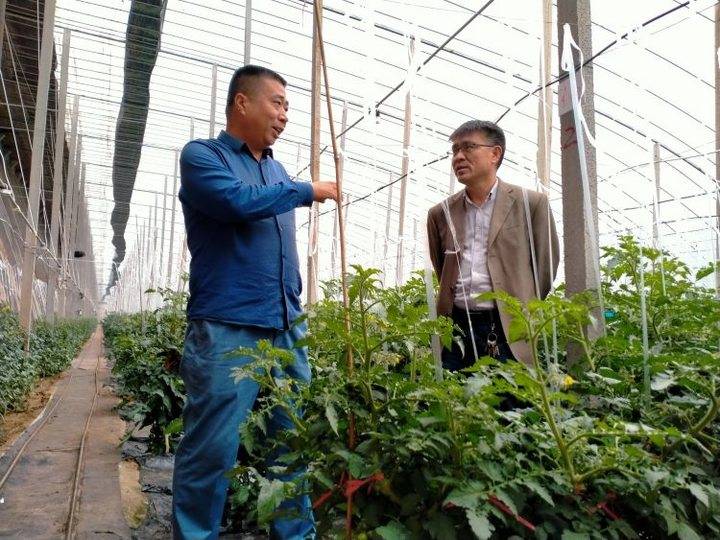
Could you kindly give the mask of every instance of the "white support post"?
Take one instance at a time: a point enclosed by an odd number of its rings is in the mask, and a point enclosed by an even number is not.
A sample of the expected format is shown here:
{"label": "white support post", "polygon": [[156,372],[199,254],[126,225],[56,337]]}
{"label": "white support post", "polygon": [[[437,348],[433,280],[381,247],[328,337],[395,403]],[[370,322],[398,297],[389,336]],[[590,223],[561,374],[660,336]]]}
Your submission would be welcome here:
{"label": "white support post", "polygon": [[211,94],[210,107],[209,130],[209,138],[215,138],[215,120],[216,110],[217,88],[217,64],[213,64],[212,69]]}
{"label": "white support post", "polygon": [[86,164],[81,163],[80,170],[81,171],[78,185],[73,199],[71,227],[70,231],[71,237],[69,244],[70,257],[69,258],[69,271],[72,281],[73,286],[71,300],[71,309],[67,316],[73,316],[76,312],[79,300],[80,287],[81,285],[78,270],[78,262],[75,257],[74,254],[78,246],[78,234],[85,186]]}
{"label": "white support post", "polygon": [[175,150],[174,155],[174,172],[172,198],[171,216],[170,229],[169,248],[167,256],[167,270],[166,279],[167,287],[171,287],[171,277],[174,259],[173,252],[174,247],[175,227],[177,194],[179,154],[178,150]]}
{"label": "white support post", "polygon": [[250,64],[251,60],[251,44],[252,22],[252,0],[246,0],[245,11],[245,18],[244,41],[244,65]]}
{"label": "white support post", "polygon": [[413,241],[414,239],[412,254],[412,259],[411,270],[416,270],[416,256],[417,252],[418,234],[418,220],[415,216],[413,219]]}
{"label": "white support post", "polygon": [[71,130],[68,157],[68,164],[67,173],[65,179],[65,187],[62,205],[62,220],[60,234],[60,253],[61,283],[57,313],[65,315],[67,299],[67,289],[69,284],[68,273],[69,250],[68,248],[69,234],[72,191],[75,180],[76,163],[78,162],[78,156],[79,138],[78,131],[79,97],[75,95],[73,103],[73,109],[71,121]]}
{"label": "white support post", "polygon": [[[407,189],[409,170],[409,150],[411,142],[412,124],[412,91],[409,84],[405,96],[404,133],[403,131],[403,148],[400,191],[398,235],[396,273],[396,285],[400,285],[403,281],[404,273],[404,240],[405,214]],[[410,66],[414,65],[415,47],[415,38],[412,37],[410,43]]]}
{"label": "white support post", "polygon": [[659,235],[659,223],[660,217],[659,213],[660,193],[660,146],[658,142],[654,140],[653,144],[653,148],[654,192],[652,213],[653,221],[653,247],[656,249],[660,249]]}
{"label": "white support post", "polygon": [[[346,141],[346,136],[345,132],[347,127],[347,120],[348,112],[347,101],[344,100],[341,124],[340,149],[341,150],[339,163],[340,167],[340,174],[342,177],[344,170],[345,151]],[[338,248],[338,208],[336,204],[334,211],[333,232],[331,251],[331,265],[333,278],[337,277],[336,264]]]}
{"label": "white support post", "polygon": [[156,274],[158,243],[158,214],[159,210],[157,193],[155,196],[154,209],[154,213],[152,229],[152,245],[151,264],[150,287],[156,287]]}
{"label": "white support post", "polygon": [[[57,103],[55,148],[52,201],[50,238],[48,246],[52,254],[59,259],[61,257],[59,246],[60,203],[62,197],[65,139],[65,122],[70,43],[71,37],[71,30],[66,28],[63,33],[63,40],[61,62],[61,75]],[[55,317],[55,299],[58,280],[59,268],[54,261],[48,261],[49,275],[46,299],[46,316],[49,320]]]}
{"label": "white support post", "polygon": [[[718,51],[720,51],[720,4],[715,4],[714,22],[714,48],[713,53],[715,92],[715,149],[720,148],[720,115],[720,55]],[[715,180],[716,202],[715,207],[716,211],[715,222],[716,229],[715,233],[716,243],[715,272],[716,294],[717,298],[720,299],[720,154],[716,152],[715,157],[715,170],[716,168]]]}
{"label": "white support post", "polygon": [[[394,184],[389,184],[386,207],[386,222],[383,253],[383,275],[384,283],[386,286],[388,282],[387,275],[388,256],[390,238],[391,218],[391,212],[393,197]],[[390,175],[390,179],[392,182],[392,175]]]}
{"label": "white support post", "polygon": [[[320,89],[322,63],[319,37],[321,29],[317,26],[322,24],[322,0],[314,0],[319,17],[314,17],[313,26],[311,89],[311,135],[310,162],[311,182],[318,182],[320,178],[320,147],[321,95]],[[318,277],[318,255],[319,223],[319,207],[317,202],[313,202],[310,208],[307,266],[307,304],[312,305],[317,301]]]}
{"label": "white support post", "polygon": [[541,91],[538,103],[538,133],[537,169],[539,179],[542,185],[546,187],[550,186],[551,157],[552,153],[552,122],[553,100],[553,89],[550,83],[552,76],[551,70],[552,34],[553,23],[552,18],[552,0],[543,0],[543,12],[542,45],[540,67],[540,84],[544,87]]}
{"label": "white support post", "polygon": [[52,56],[54,47],[53,39],[55,8],[55,0],[45,0],[43,20],[43,30],[41,46],[33,135],[29,196],[28,205],[28,218],[29,222],[26,229],[21,288],[21,298],[20,321],[26,332],[25,350],[29,350],[29,345],[32,316],[32,298],[36,256],[38,224],[38,216],[43,167],[43,159],[45,143],[45,131]]}
{"label": "white support post", "polygon": [[165,252],[164,254],[166,230],[167,206],[167,199],[168,179],[166,174],[164,177],[164,186],[162,200],[162,222],[160,243],[159,256],[159,263],[158,272],[159,278],[158,280],[160,285],[164,286],[163,280],[162,278],[164,266],[164,260]]}

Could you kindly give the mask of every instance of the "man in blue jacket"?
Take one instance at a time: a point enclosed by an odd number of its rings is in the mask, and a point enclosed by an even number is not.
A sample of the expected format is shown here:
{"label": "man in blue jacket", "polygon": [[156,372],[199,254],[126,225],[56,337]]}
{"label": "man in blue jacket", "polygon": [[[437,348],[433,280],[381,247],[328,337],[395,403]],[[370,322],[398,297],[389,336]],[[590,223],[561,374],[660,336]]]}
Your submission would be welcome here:
{"label": "man in blue jacket", "polygon": [[[338,198],[335,182],[298,183],[290,179],[282,165],[273,159],[272,146],[287,125],[286,81],[277,73],[259,66],[247,65],[237,70],[231,79],[226,107],[227,127],[216,139],[192,141],[185,146],[180,157],[181,181],[180,195],[191,256],[187,330],[181,372],[188,396],[183,414],[185,432],[176,453],[173,483],[173,527],[175,539],[217,539],[228,486],[226,472],[234,466],[240,442],[239,429],[254,405],[258,391],[257,384],[247,379],[234,383],[231,370],[247,363],[249,358],[226,354],[240,347],[254,347],[259,339],[268,339],[274,346],[293,350],[297,359],[285,375],[304,382],[311,379],[306,350],[293,346],[305,333],[305,324],[294,324],[301,313],[301,281],[295,235],[294,208]],[[290,513],[273,524],[273,536],[287,539],[313,538],[316,530],[307,494],[286,505]],[[289,427],[289,419],[279,410],[270,429]]]}

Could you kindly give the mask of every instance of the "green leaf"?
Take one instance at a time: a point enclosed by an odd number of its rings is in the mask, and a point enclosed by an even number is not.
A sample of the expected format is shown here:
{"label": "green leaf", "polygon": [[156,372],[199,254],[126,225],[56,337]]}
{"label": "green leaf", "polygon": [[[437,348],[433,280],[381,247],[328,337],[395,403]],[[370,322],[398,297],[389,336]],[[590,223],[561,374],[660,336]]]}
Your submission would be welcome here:
{"label": "green leaf", "polygon": [[169,435],[173,435],[177,434],[181,432],[183,428],[183,422],[182,417],[178,417],[173,420],[163,427],[164,434]]}
{"label": "green leaf", "polygon": [[518,511],[514,501],[511,496],[504,491],[499,489],[495,491],[495,496],[508,506],[513,513],[517,516],[518,515]]}
{"label": "green leaf", "polygon": [[348,468],[353,477],[358,478],[364,475],[366,466],[364,461],[361,456],[355,453],[345,450],[337,450],[336,454],[345,459],[348,465]]}
{"label": "green leaf", "polygon": [[332,403],[327,403],[325,407],[325,415],[334,433],[339,437],[338,426],[338,417],[336,409]]}
{"label": "green leaf", "polygon": [[668,374],[666,373],[660,373],[654,377],[651,382],[651,389],[654,391],[662,391],[672,386],[676,383],[676,379]]}
{"label": "green leaf", "polygon": [[507,342],[511,343],[527,339],[527,331],[525,322],[521,317],[516,317],[512,318],[509,326]]}
{"label": "green leaf", "polygon": [[411,532],[399,522],[392,522],[388,524],[377,528],[373,531],[385,540],[411,540],[412,536]]}
{"label": "green leaf", "polygon": [[702,485],[695,483],[691,483],[688,487],[689,490],[695,497],[697,499],[707,507],[710,507],[708,494]]}
{"label": "green leaf", "polygon": [[476,537],[480,540],[487,540],[491,537],[494,527],[490,522],[486,513],[480,513],[475,510],[468,509],[466,512],[466,516],[468,520],[468,523]]}
{"label": "green leaf", "polygon": [[680,540],[702,540],[702,538],[697,534],[695,530],[686,523],[682,522],[678,524],[678,528],[677,533]]}
{"label": "green leaf", "polygon": [[645,478],[651,487],[654,488],[661,481],[665,479],[670,475],[669,471],[662,469],[647,469],[644,474],[645,474]]}
{"label": "green leaf", "polygon": [[533,492],[539,496],[546,502],[551,506],[556,506],[549,492],[537,482],[533,480],[526,480],[525,485],[530,488]]}
{"label": "green leaf", "polygon": [[456,538],[453,522],[448,516],[441,514],[435,514],[431,519],[426,522],[423,526],[429,533],[431,537],[437,540],[451,540]]}
{"label": "green leaf", "polygon": [[284,482],[277,480],[267,481],[263,480],[261,486],[257,503],[258,521],[262,524],[269,522],[272,518],[275,511],[284,499]]}
{"label": "green leaf", "polygon": [[569,531],[565,530],[562,535],[561,540],[588,540],[592,537],[587,533],[578,533],[573,531]]}
{"label": "green leaf", "polygon": [[706,266],[699,269],[696,273],[695,279],[700,280],[708,276],[714,272],[715,270],[715,266],[712,262],[710,264]]}
{"label": "green leaf", "polygon": [[473,509],[477,507],[479,500],[481,494],[476,491],[465,488],[458,488],[451,491],[451,492],[445,499],[443,505],[450,504],[468,509]]}

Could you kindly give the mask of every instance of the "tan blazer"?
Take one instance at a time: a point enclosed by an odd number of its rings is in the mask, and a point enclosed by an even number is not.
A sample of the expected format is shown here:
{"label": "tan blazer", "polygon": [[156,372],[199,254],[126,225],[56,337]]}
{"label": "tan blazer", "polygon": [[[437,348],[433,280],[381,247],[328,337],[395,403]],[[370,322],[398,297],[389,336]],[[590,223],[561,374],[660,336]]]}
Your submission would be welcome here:
{"label": "tan blazer", "polygon": [[[488,268],[494,291],[503,290],[525,302],[536,297],[525,207],[521,188],[498,179],[497,193],[489,228],[488,245]],[[455,252],[455,245],[442,202],[429,210],[427,224],[430,258],[439,279],[439,293],[437,299],[437,311],[439,315],[451,316],[459,270],[459,258]],[[559,250],[557,233],[546,195],[535,191],[527,190],[537,268],[539,293],[543,299],[549,292],[556,273],[559,260]],[[446,199],[449,212],[454,227],[458,245],[462,248],[465,232],[465,189]],[[528,364],[532,363],[531,353],[527,342],[517,342],[509,344],[514,356]],[[499,304],[499,309],[503,330],[508,334],[510,319]]]}

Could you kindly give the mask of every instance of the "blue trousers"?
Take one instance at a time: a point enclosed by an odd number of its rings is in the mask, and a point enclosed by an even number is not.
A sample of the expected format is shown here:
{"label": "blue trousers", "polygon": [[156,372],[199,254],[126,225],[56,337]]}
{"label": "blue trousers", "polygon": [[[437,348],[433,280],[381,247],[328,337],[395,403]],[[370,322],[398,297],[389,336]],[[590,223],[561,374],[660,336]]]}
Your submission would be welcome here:
{"label": "blue trousers", "polygon": [[[191,320],[188,325],[180,370],[187,394],[185,407],[183,411],[184,433],[176,452],[173,482],[173,537],[177,540],[201,540],[217,538],[230,480],[224,475],[235,465],[240,442],[239,430],[254,406],[259,390],[258,384],[246,378],[235,384],[230,371],[251,361],[248,357],[226,354],[240,347],[254,347],[259,340],[268,339],[275,347],[293,350],[297,361],[286,369],[284,375],[300,381],[309,382],[311,376],[306,349],[294,347],[295,342],[303,336],[307,327],[304,323],[284,332],[251,327],[235,326],[211,321]],[[285,539],[315,538],[315,527],[309,495],[303,495],[292,501],[286,501],[281,508],[293,511],[288,517],[275,519],[272,529],[273,537]],[[292,423],[284,411],[277,410],[268,427],[270,432],[289,427]]]}

